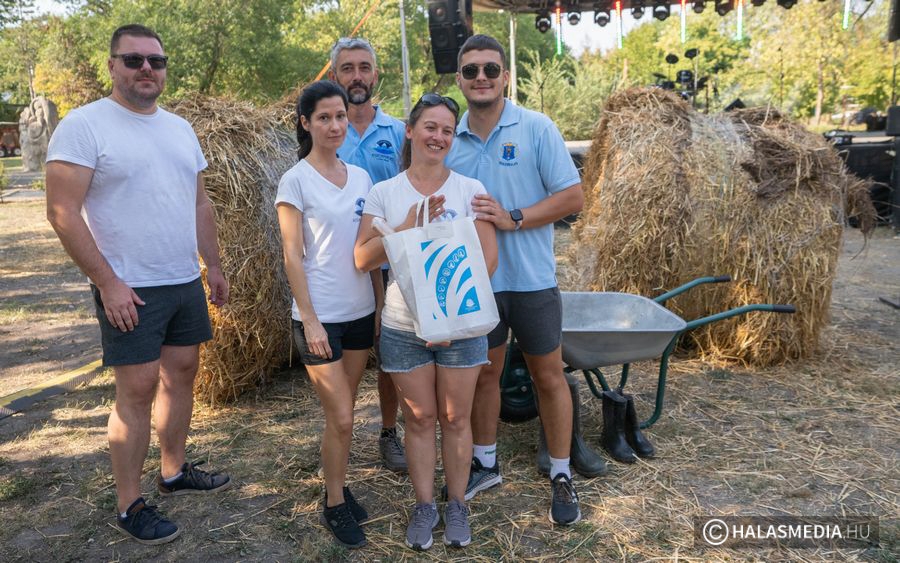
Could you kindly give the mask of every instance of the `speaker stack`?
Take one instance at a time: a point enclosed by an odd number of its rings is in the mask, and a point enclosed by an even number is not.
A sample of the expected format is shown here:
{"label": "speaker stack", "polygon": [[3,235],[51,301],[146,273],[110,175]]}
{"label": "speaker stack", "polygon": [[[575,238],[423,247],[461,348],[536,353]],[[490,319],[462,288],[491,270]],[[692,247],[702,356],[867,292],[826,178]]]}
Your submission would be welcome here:
{"label": "speaker stack", "polygon": [[472,35],[472,0],[427,0],[429,30],[435,69],[438,74],[456,73],[457,69],[457,59],[460,48],[467,38]]}

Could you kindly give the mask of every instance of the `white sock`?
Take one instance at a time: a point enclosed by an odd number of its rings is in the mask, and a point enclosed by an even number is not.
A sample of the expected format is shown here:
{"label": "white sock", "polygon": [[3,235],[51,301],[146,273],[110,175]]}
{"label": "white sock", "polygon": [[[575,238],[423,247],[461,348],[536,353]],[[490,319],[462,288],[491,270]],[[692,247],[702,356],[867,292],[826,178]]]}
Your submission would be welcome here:
{"label": "white sock", "polygon": [[551,468],[550,469],[550,476],[552,480],[561,473],[570,479],[572,477],[569,466],[570,462],[570,458],[568,457],[559,459],[557,458],[550,457]]}
{"label": "white sock", "polygon": [[167,485],[171,485],[172,484],[183,475],[183,472],[178,472],[177,474],[169,478],[165,478],[163,479],[163,483]]}
{"label": "white sock", "polygon": [[496,463],[496,443],[488,445],[481,445],[475,444],[473,445],[474,455],[485,468],[492,468]]}

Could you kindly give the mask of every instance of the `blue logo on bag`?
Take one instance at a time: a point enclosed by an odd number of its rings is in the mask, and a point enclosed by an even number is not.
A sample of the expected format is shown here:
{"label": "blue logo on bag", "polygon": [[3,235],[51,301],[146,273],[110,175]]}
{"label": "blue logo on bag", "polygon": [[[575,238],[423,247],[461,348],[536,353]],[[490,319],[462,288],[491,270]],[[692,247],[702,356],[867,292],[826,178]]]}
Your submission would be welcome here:
{"label": "blue logo on bag", "polygon": [[[472,271],[466,263],[468,256],[465,246],[460,246],[450,251],[439,262],[439,255],[443,254],[447,245],[442,245],[433,251],[426,260],[424,266],[426,279],[434,279],[435,287],[435,294],[439,308],[445,317],[449,316],[447,312],[448,298],[458,303],[456,317],[482,310],[472,277]],[[421,243],[421,249],[424,253],[433,241],[426,241]]]}

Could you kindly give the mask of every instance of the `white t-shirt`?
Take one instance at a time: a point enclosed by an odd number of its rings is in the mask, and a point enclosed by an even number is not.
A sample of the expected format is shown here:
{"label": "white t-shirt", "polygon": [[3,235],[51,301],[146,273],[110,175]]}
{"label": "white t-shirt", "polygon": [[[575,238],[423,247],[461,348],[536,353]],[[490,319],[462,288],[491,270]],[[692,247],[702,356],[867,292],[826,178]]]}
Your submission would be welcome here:
{"label": "white t-shirt", "polygon": [[[359,319],[375,311],[374,291],[369,274],[358,271],[355,266],[353,251],[365,202],[372,185],[368,174],[361,168],[348,164],[346,185],[340,188],[325,178],[306,160],[302,160],[282,176],[274,204],[288,204],[301,211],[304,247],[303,263],[312,305],[319,320],[324,323],[339,323]],[[292,318],[303,321],[295,299],[292,304]]]}
{"label": "white t-shirt", "polygon": [[191,281],[199,276],[196,222],[197,174],[208,166],[196,136],[188,121],[160,108],[152,115],[136,114],[107,97],[70,112],[58,125],[49,143],[47,161],[63,161],[91,168],[94,172],[84,201],[82,213],[100,251],[118,277],[130,287],[174,285]]}
{"label": "white t-shirt", "polygon": [[[393,228],[404,222],[411,206],[425,197],[413,187],[404,171],[395,177],[379,183],[372,188],[365,206],[364,213],[384,219],[387,224]],[[488,193],[480,181],[452,172],[447,180],[433,195],[445,195],[444,214],[435,221],[453,220],[457,217],[475,217],[471,202],[475,195]],[[409,309],[391,273],[386,294],[384,308],[382,312],[382,324],[395,330],[414,331],[414,321]]]}

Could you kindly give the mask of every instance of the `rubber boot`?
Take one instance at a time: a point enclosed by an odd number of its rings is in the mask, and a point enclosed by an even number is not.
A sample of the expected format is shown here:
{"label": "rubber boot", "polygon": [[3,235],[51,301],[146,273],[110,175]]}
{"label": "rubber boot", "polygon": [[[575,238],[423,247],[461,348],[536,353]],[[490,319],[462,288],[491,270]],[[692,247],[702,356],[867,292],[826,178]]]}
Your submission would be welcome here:
{"label": "rubber boot", "polygon": [[603,426],[601,438],[601,444],[613,459],[625,463],[634,463],[636,459],[636,454],[627,441],[625,434],[625,421],[627,405],[626,399],[613,391],[605,391],[602,398]]}
{"label": "rubber boot", "polygon": [[622,394],[626,401],[625,434],[628,443],[636,454],[642,458],[653,458],[655,454],[655,448],[643,434],[640,429],[640,423],[637,416],[633,396],[628,394]]}
{"label": "rubber boot", "polygon": [[[573,415],[572,434],[570,452],[570,462],[573,469],[582,476],[589,478],[596,477],[607,473],[608,469],[605,460],[588,446],[583,437],[580,415],[580,399],[578,391],[578,380],[570,374],[565,375],[572,399],[573,409]],[[539,472],[543,475],[549,475],[550,469],[550,457],[546,442],[546,438],[542,423],[539,420],[539,445],[536,459]],[[535,399],[537,403],[537,394],[535,390]]]}

